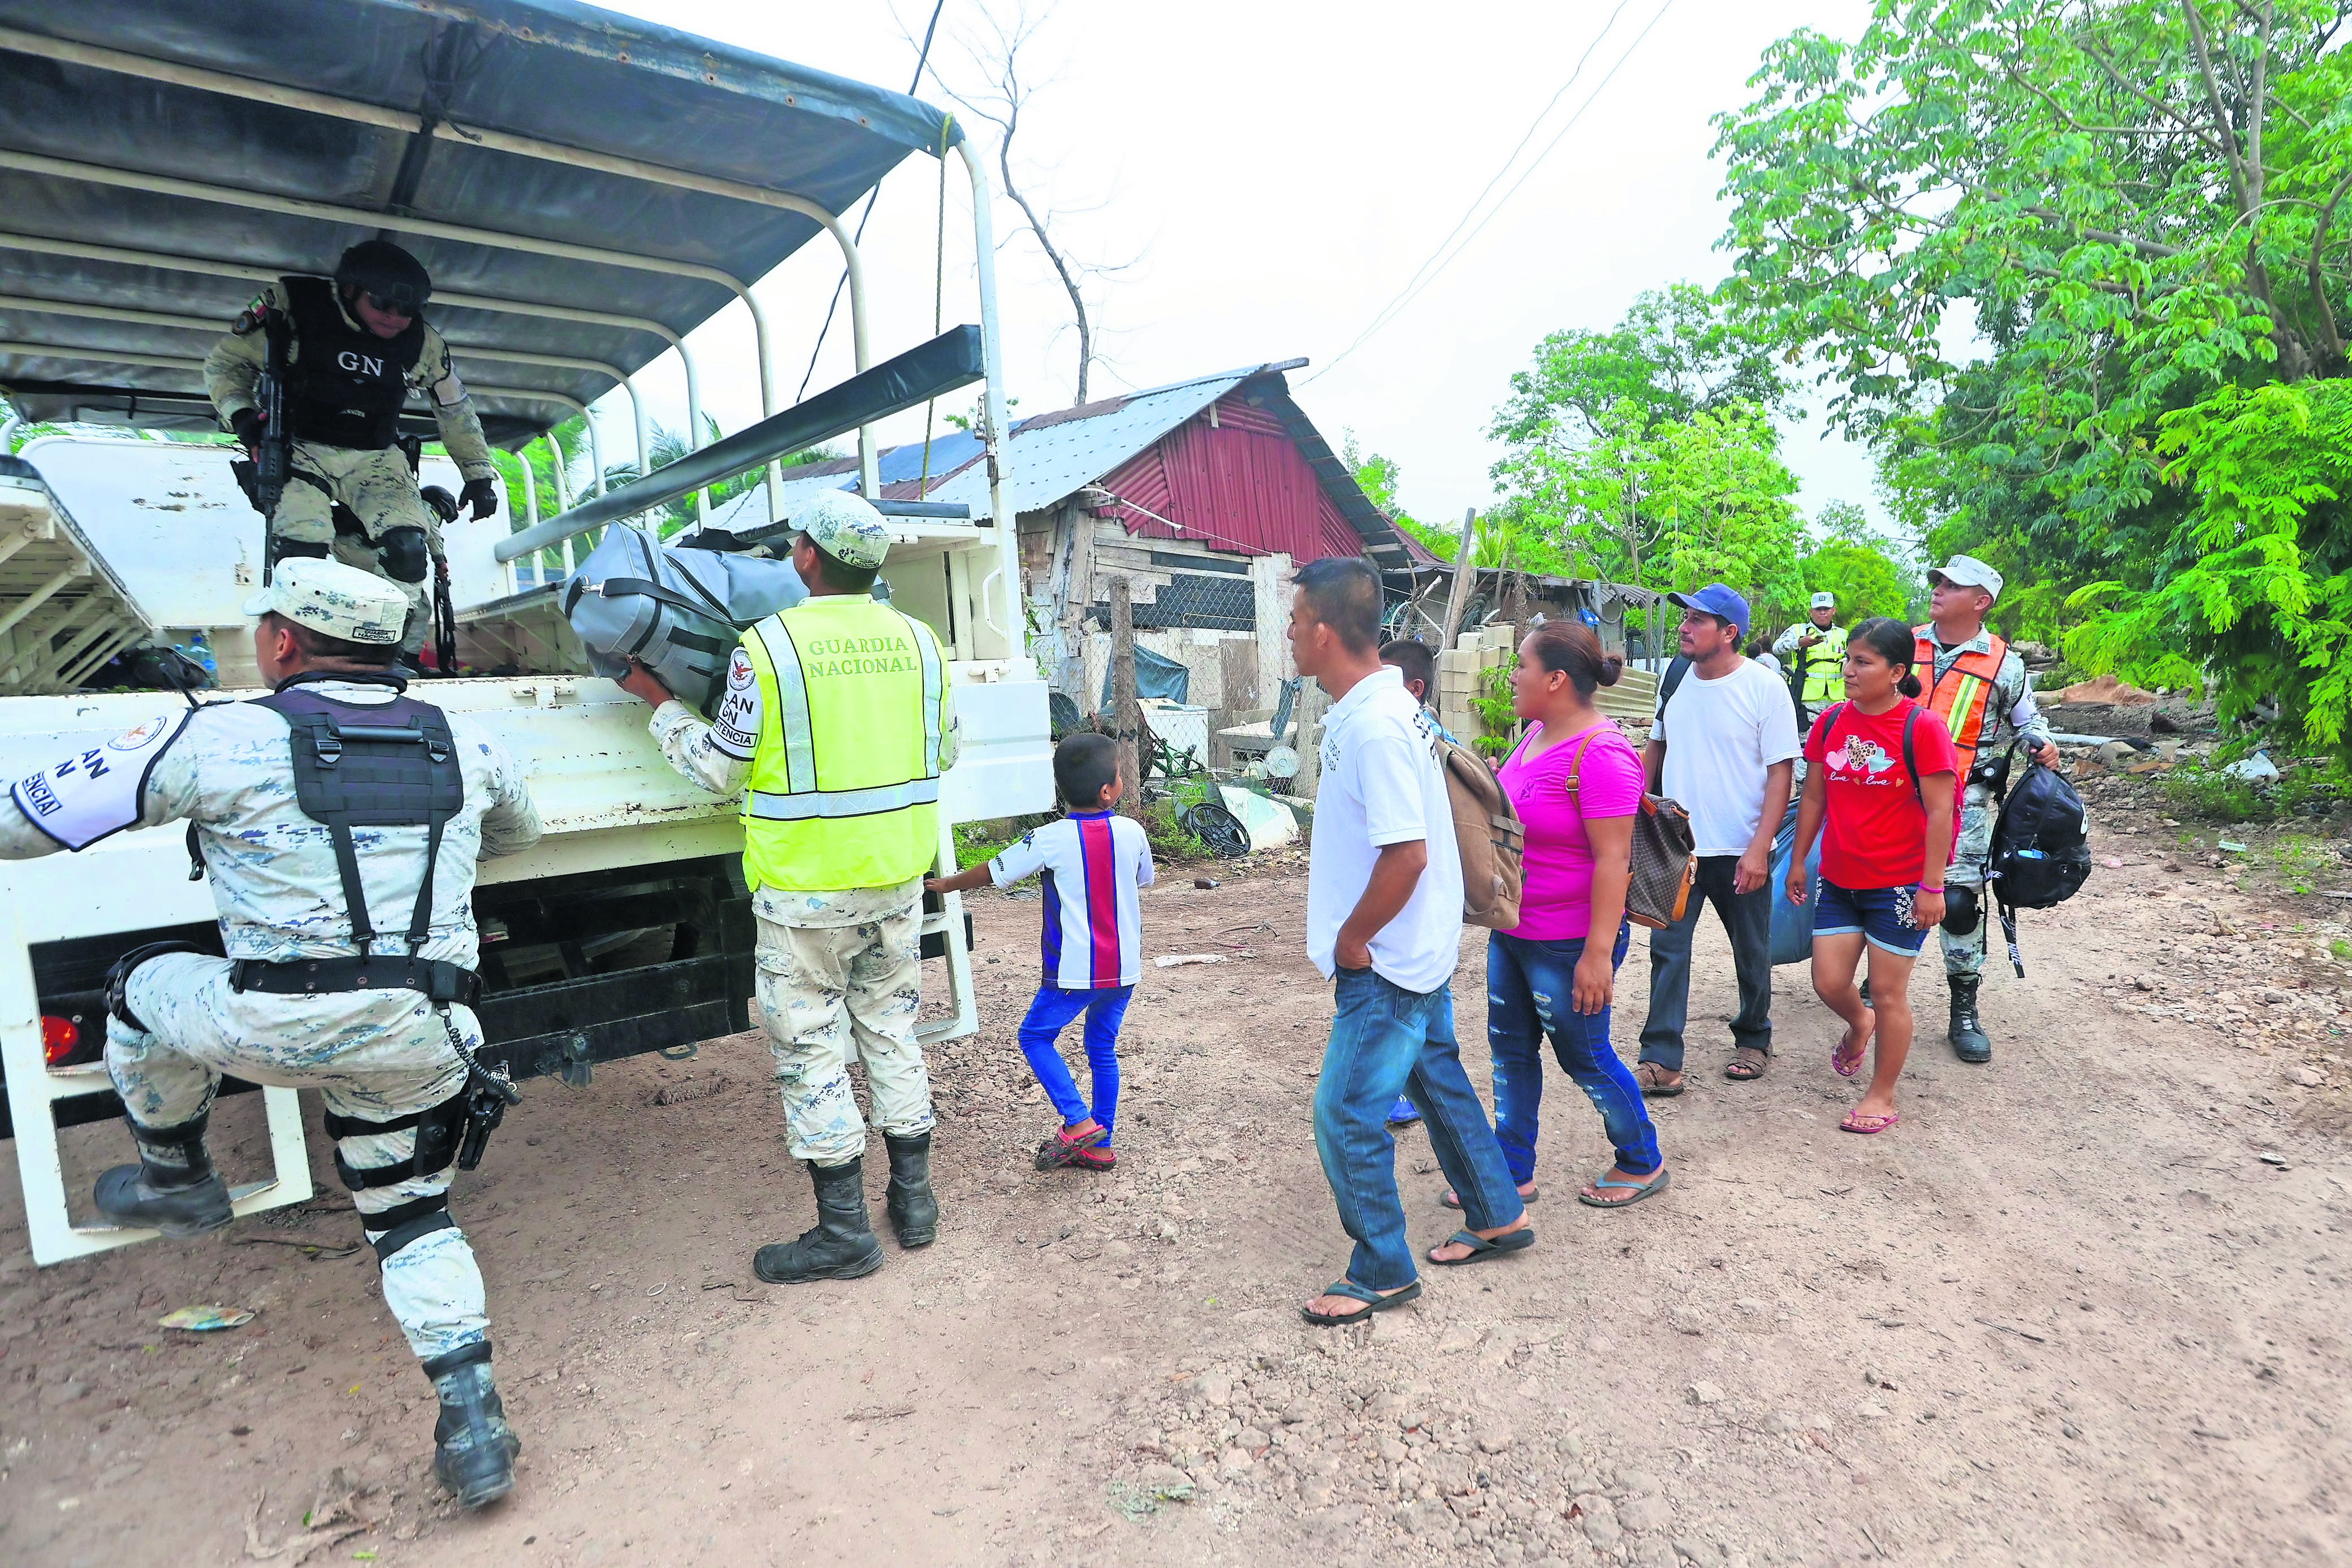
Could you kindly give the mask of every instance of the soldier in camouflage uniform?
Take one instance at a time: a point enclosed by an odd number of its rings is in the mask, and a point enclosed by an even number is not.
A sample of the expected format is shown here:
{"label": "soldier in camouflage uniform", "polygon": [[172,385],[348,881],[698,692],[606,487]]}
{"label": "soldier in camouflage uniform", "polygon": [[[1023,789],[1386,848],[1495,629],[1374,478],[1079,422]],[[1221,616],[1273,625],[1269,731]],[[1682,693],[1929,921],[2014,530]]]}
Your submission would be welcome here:
{"label": "soldier in camouflage uniform", "polygon": [[[747,810],[747,876],[755,887],[759,1002],[771,1041],[793,1157],[808,1162],[816,1188],[820,1225],[799,1239],[758,1249],[754,1272],[770,1283],[858,1277],[881,1266],[882,1249],[871,1232],[861,1177],[866,1131],[846,1074],[853,1050],[865,1067],[875,1124],[883,1131],[892,1171],[887,1207],[902,1247],[929,1245],[939,1222],[927,1165],[934,1117],[927,1069],[915,1030],[920,1000],[919,899],[936,847],[935,816],[918,817],[917,855],[880,885],[863,885],[817,862],[859,829],[898,815],[902,809],[808,819],[816,830],[784,855],[763,855],[757,811]],[[677,771],[713,795],[763,797],[759,766],[797,745],[807,746],[816,779],[843,753],[915,736],[935,720],[938,775],[953,767],[959,746],[951,696],[943,681],[919,703],[887,689],[851,685],[847,705],[866,710],[874,727],[852,739],[818,719],[811,735],[788,740],[784,727],[824,709],[808,686],[827,678],[822,649],[830,632],[923,638],[936,661],[933,634],[868,595],[890,539],[880,514],[859,496],[835,492],[814,498],[792,519],[802,528],[792,557],[810,599],[747,632],[734,653],[714,721],[707,722],[636,662],[619,684],[656,706],[650,731]],[[764,700],[752,641],[778,623],[795,626],[811,652],[799,671],[776,674],[778,702]]]}
{"label": "soldier in camouflage uniform", "polygon": [[[209,1111],[224,1073],[258,1083],[320,1089],[341,1173],[380,1260],[384,1298],[441,1397],[435,1471],[467,1507],[506,1495],[517,1448],[491,1383],[484,1284],[472,1250],[446,1207],[468,1077],[467,1054],[483,1042],[477,1018],[461,1003],[440,1009],[414,989],[340,988],[316,973],[360,953],[331,836],[299,805],[289,717],[254,703],[223,702],[159,717],[16,784],[0,813],[0,859],[26,859],[89,844],[120,830],[189,820],[212,885],[226,958],[164,943],[127,955],[110,977],[106,1061],[141,1159],[100,1176],[97,1206],[118,1221],[185,1239],[231,1223],[231,1198],[205,1146]],[[258,666],[281,694],[296,688],[364,712],[398,699],[403,679],[388,671],[407,602],[397,588],[338,562],[295,559],[253,602]],[[495,738],[458,716],[447,719],[463,785],[463,803],[443,827],[425,936],[410,961],[472,971],[479,948],[470,904],[478,859],[526,850],[541,833],[521,767]],[[352,836],[358,879],[369,911],[410,915],[425,878],[427,827],[378,826]],[[315,993],[277,984],[287,968],[310,971]],[[368,965],[405,967],[377,937]]]}
{"label": "soldier in camouflage uniform", "polygon": [[[420,318],[431,284],[423,267],[397,246],[373,239],[346,250],[332,279],[296,275],[268,285],[206,357],[206,390],[224,424],[252,448],[263,434],[254,388],[267,363],[267,329],[274,313],[292,327],[284,407],[294,437],[290,477],[268,525],[270,559],[331,557],[396,583],[410,609],[399,649],[413,658],[423,646],[432,616],[428,576],[447,577],[437,517],[422,497],[415,475],[395,443],[399,415],[411,392],[427,392],[444,444],[466,480],[459,501],[478,520],[498,510],[494,465],[476,412],[439,333]],[[338,503],[358,520],[359,533],[339,532],[332,514]]]}
{"label": "soldier in camouflage uniform", "polygon": [[2034,760],[2053,768],[2061,758],[2035,702],[2021,656],[1983,624],[2004,583],[1998,570],[1976,558],[1956,556],[1929,572],[1931,621],[1915,630],[1916,668],[1927,690],[1921,702],[1944,720],[1954,740],[1965,785],[1954,861],[1947,873],[1948,914],[1939,934],[1949,995],[1948,1040],[1959,1060],[1978,1064],[1990,1061],[1991,1043],[1981,1024],[1978,1000],[1991,919],[1983,890],[2000,803],[1974,769],[1977,762],[1996,763],[2014,741]]}

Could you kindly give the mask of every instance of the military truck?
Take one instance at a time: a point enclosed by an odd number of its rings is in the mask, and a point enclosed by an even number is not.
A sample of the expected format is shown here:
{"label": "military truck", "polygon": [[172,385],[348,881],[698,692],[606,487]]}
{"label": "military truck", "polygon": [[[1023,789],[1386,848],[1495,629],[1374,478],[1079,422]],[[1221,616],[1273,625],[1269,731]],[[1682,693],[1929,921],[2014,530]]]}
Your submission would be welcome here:
{"label": "military truck", "polygon": [[[583,1082],[600,1063],[748,1028],[754,935],[735,810],[677,779],[650,741],[645,707],[592,673],[558,608],[564,580],[601,528],[684,511],[700,547],[782,552],[793,529],[775,504],[781,460],[827,443],[855,443],[857,486],[897,531],[885,580],[895,603],[933,623],[951,658],[964,755],[942,785],[942,865],[957,822],[1045,810],[1051,800],[1048,701],[1026,643],[1006,474],[990,193],[981,163],[950,118],[917,99],[562,0],[250,0],[234,8],[131,0],[89,7],[0,0],[0,417],[55,425],[0,459],[0,773],[11,779],[107,741],[186,701],[233,700],[254,677],[248,627],[236,611],[262,571],[262,522],[236,486],[199,373],[208,346],[268,279],[329,270],[346,245],[383,235],[415,252],[436,281],[427,316],[445,334],[494,445],[520,453],[616,388],[633,406],[634,465],[589,422],[589,476],[571,494],[572,454],[558,453],[546,495],[527,465],[499,515],[446,530],[462,669],[496,673],[425,681],[428,700],[486,721],[526,763],[548,832],[532,852],[487,864],[474,902],[483,937],[485,1051],[517,1075]],[[0,865],[0,1069],[36,1260],[46,1265],[152,1235],[97,1224],[65,1184],[58,1131],[120,1113],[103,1071],[103,973],[124,949],[164,938],[219,946],[212,904],[175,829],[123,832],[81,854]],[[971,252],[941,251],[909,321],[964,300],[969,322],[882,359],[849,209],[908,157],[936,159],[970,192]],[[811,240],[838,253],[854,375],[791,403],[765,277]],[[948,505],[881,477],[874,424],[976,386],[989,505]],[[691,332],[718,317],[742,324],[757,367],[762,418],[710,440]],[[311,1197],[295,1093],[265,1089],[272,1170],[229,1171],[241,1213]],[[974,1028],[966,920],[952,896],[927,910],[923,950],[944,967],[922,1033],[939,1040]],[[652,464],[646,371],[674,350],[684,375],[692,449],[669,465]],[[222,689],[184,695],[125,675],[125,652],[177,645],[215,666]],[[708,526],[709,487],[761,470],[766,506],[737,504],[724,531]],[[829,312],[823,284],[795,293],[810,332]],[[421,477],[454,486],[454,468],[428,452]],[[430,415],[412,407],[404,427],[432,440]]]}

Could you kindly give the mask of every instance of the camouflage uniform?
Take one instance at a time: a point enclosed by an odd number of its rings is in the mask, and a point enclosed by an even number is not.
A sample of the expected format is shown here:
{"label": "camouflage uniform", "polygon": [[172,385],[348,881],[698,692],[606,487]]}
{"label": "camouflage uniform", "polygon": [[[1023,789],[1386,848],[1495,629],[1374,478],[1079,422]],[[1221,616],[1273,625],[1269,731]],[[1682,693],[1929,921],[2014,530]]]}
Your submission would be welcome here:
{"label": "camouflage uniform", "polygon": [[[920,878],[898,886],[814,893],[761,887],[756,890],[758,995],[773,1056],[793,1157],[829,1166],[861,1156],[866,1132],[851,1092],[847,1071],[853,1047],[866,1071],[875,1126],[904,1138],[926,1134],[935,1125],[928,1072],[914,1030],[920,1002],[919,946]],[[747,707],[742,684],[730,683],[715,727],[678,701],[664,703],[651,719],[651,732],[674,768],[713,795],[733,796],[745,787],[751,747],[760,731],[755,686]],[[953,765],[958,738],[951,710],[940,756],[942,771]]]}
{"label": "camouflage uniform", "polygon": [[[142,1127],[174,1127],[205,1112],[225,1072],[264,1084],[321,1089],[328,1112],[383,1123],[442,1103],[460,1089],[467,1074],[436,1012],[415,993],[367,991],[306,996],[232,990],[229,958],[284,960],[356,956],[328,832],[297,805],[288,721],[274,712],[242,703],[217,703],[190,715],[165,714],[101,748],[123,773],[152,765],[137,801],[137,826],[194,821],[229,959],[182,953],[152,957],[131,972],[126,1002],[145,1029],[110,1019],[105,1062],[131,1118]],[[449,716],[465,781],[464,810],[445,828],[424,958],[474,967],[479,949],[470,905],[477,860],[527,849],[541,832],[520,764],[493,738],[460,716]],[[383,1293],[415,1354],[425,1360],[484,1341],[487,1331],[482,1278],[463,1230],[446,1228],[403,1247],[383,1264]],[[362,884],[371,912],[408,911],[423,875],[425,827],[357,830]],[[20,785],[13,807],[0,807],[0,858],[26,860],[64,847],[37,826]],[[362,1218],[447,1191],[455,1166],[354,1194]],[[412,1129],[342,1139],[338,1152],[353,1169],[377,1168],[413,1155],[416,1133]],[[317,689],[337,700],[365,704],[391,698],[384,685],[327,682]],[[449,1018],[470,1051],[482,1040],[471,1010],[453,1005]]]}
{"label": "camouflage uniform", "polygon": [[[291,475],[268,528],[273,537],[293,543],[329,546],[334,559],[394,582],[409,600],[410,612],[400,649],[412,655],[421,649],[431,624],[431,580],[401,582],[386,570],[375,546],[394,528],[422,528],[436,560],[443,555],[439,518],[423,500],[416,477],[398,448],[352,449],[298,440],[292,445]],[[420,358],[405,378],[411,392],[428,392],[443,442],[466,480],[496,477],[496,467],[470,396],[451,365],[447,346],[437,330],[425,324]],[[207,356],[204,369],[207,392],[225,429],[238,413],[257,407],[253,391],[267,364],[267,340],[258,322],[268,310],[289,311],[284,285],[269,284]],[[331,514],[338,502],[357,517],[365,536],[337,535]],[[299,361],[302,345],[297,337],[290,351]]]}
{"label": "camouflage uniform", "polygon": [[[1977,756],[1985,761],[1998,757],[2021,736],[2025,747],[2049,741],[2048,723],[2039,714],[2021,656],[2012,649],[2007,651],[1986,703]],[[1972,887],[1981,896],[1999,806],[1984,784],[1967,782],[1954,862],[1947,873],[1947,884]],[[1986,957],[1989,929],[1994,922],[1988,909],[1970,934],[1959,936],[1939,927],[1938,933],[1948,977],[1979,976]],[[1948,648],[1937,643],[1933,678],[1939,683],[1965,653],[1989,653],[1992,640],[1982,628],[1971,641]]]}

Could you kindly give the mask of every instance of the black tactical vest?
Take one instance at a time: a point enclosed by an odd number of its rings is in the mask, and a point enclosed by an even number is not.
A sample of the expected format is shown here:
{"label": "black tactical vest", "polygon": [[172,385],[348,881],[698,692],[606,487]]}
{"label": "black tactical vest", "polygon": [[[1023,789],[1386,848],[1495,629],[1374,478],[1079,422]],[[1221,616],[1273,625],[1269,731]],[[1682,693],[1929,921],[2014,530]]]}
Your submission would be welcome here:
{"label": "black tactical vest", "polygon": [[398,419],[407,396],[406,376],[422,356],[425,327],[418,318],[395,338],[382,339],[345,319],[331,279],[296,275],[281,278],[294,329],[294,362],[289,367],[286,409],[295,438],[339,448],[376,450],[391,446],[396,435]]}
{"label": "black tactical vest", "polygon": [[[356,944],[368,954],[377,936],[362,888],[352,828],[423,825],[428,829],[424,873],[404,936],[413,956],[428,933],[436,864],[444,829],[463,809],[464,785],[453,736],[440,709],[404,695],[385,704],[345,703],[302,684],[290,683],[271,696],[255,700],[255,706],[274,709],[290,725],[297,804],[304,814],[328,827]],[[344,675],[320,674],[310,679],[350,679]]]}

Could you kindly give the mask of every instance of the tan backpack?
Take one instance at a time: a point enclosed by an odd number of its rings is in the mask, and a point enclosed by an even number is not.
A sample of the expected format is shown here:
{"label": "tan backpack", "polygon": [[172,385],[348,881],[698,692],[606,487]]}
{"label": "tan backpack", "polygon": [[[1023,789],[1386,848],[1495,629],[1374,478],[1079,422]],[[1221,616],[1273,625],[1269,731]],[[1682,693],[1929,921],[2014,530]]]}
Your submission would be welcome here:
{"label": "tan backpack", "polygon": [[1525,839],[1524,824],[1492,767],[1473,749],[1434,735],[1432,742],[1446,784],[1464,882],[1464,918],[1465,923],[1505,931],[1519,925]]}

